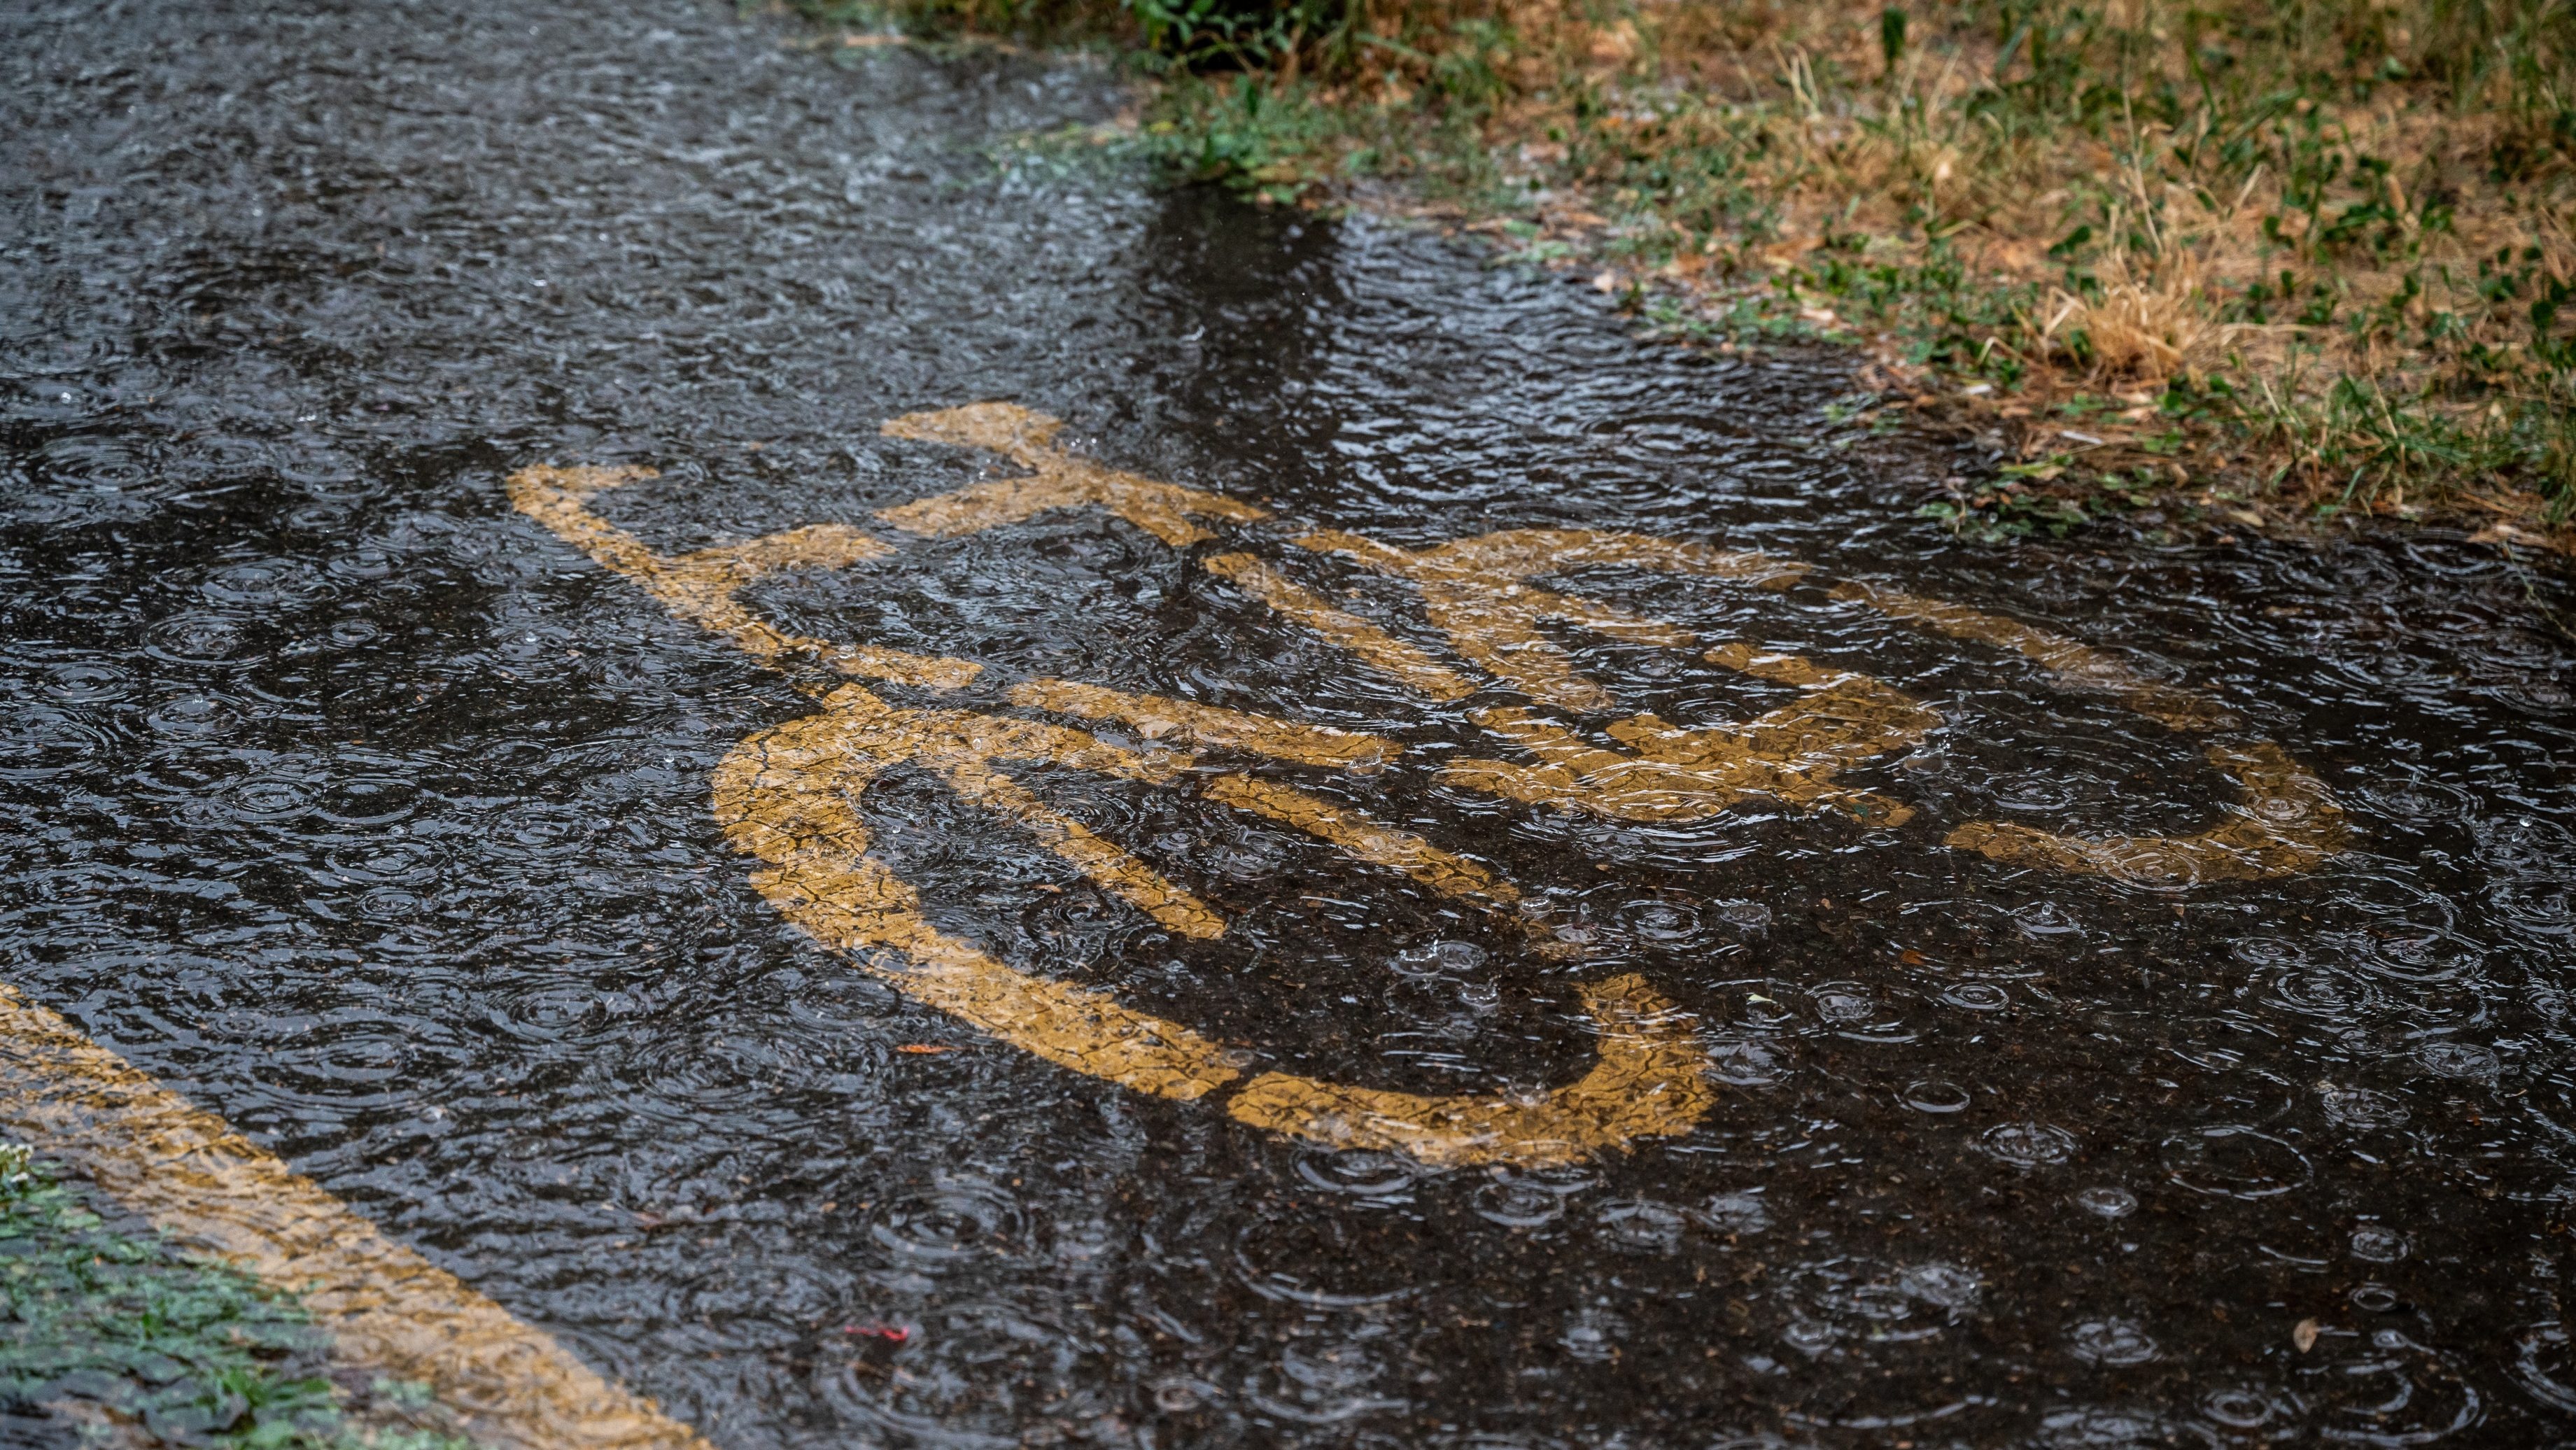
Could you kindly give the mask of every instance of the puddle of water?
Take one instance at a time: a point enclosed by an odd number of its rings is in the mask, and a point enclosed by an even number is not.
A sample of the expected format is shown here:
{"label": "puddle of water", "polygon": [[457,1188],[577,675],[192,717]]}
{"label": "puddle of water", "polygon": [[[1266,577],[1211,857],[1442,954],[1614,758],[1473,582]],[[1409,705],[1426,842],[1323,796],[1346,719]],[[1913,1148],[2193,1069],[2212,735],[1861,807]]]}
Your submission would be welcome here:
{"label": "puddle of water", "polygon": [[[1027,62],[948,68],[899,50],[841,66],[715,12],[25,7],[4,16],[6,977],[256,1138],[399,1238],[724,1444],[2517,1443],[2576,1406],[2555,1225],[2565,1215],[2570,650],[2493,556],[2428,534],[2323,549],[2101,539],[2005,553],[1961,549],[1903,513],[1943,460],[1821,422],[1824,363],[1712,361],[1622,337],[1588,292],[1481,270],[1433,237],[1156,194],[1113,173],[994,172],[980,140],[1114,108],[1104,77]],[[739,745],[822,709],[800,686],[861,686],[888,711],[1042,720],[1067,733],[995,776],[885,763],[850,809],[928,931],[1183,1030],[1207,1052],[1135,1092],[1010,1047],[943,1010],[910,951],[833,953],[777,909],[710,809]],[[1593,1071],[1608,983],[1692,1049],[1702,1095],[1611,1152],[1440,1155],[1323,1129],[1281,1079],[1526,1104]],[[887,421],[997,398],[1066,421],[1052,446],[1226,502],[1204,516],[1091,506],[955,527],[921,509],[1023,470],[928,423]],[[513,509],[507,480],[534,466],[649,470],[581,506],[655,555],[697,560],[657,589]],[[1639,557],[1458,542],[1588,530],[1749,553],[1810,568],[1766,587]],[[1771,716],[1825,757],[1794,779],[1712,781],[1705,730]],[[1700,772],[1680,808],[1583,788],[1584,751]],[[1151,870],[1050,848],[1029,802]],[[1571,623],[1520,607],[1541,590],[1626,613]],[[868,646],[866,658],[795,658],[779,640]]]}

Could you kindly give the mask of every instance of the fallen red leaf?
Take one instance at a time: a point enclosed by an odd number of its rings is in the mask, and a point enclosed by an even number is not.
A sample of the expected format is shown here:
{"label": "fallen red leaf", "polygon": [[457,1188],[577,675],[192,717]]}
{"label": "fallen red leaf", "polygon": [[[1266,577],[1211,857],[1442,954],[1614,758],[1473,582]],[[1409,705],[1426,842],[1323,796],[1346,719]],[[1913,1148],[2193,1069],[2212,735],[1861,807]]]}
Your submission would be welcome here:
{"label": "fallen red leaf", "polygon": [[908,1341],[911,1331],[904,1326],[876,1325],[854,1325],[843,1325],[843,1334],[865,1338],[881,1340],[890,1344],[899,1345]]}

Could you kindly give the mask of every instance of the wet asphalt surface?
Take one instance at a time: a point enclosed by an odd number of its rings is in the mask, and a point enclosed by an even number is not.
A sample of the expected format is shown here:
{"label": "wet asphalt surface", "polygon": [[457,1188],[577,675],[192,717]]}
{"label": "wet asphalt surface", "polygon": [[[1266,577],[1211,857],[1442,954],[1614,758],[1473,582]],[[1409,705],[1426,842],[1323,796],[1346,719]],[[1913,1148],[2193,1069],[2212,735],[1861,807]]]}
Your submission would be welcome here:
{"label": "wet asphalt surface", "polygon": [[[1829,359],[1722,359],[1634,342],[1601,298],[1409,230],[1272,212],[994,143],[1114,113],[1113,78],[1027,59],[798,50],[792,28],[685,5],[235,4],[16,5],[0,16],[0,811],[0,973],[724,1446],[1017,1444],[1415,1446],[2542,1444],[2576,1430],[2570,1206],[2576,1198],[2576,650],[2546,620],[2570,591],[2436,533],[2299,545],[2114,536],[1980,549],[1909,516],[1949,458],[1828,421],[1846,384]],[[1893,830],[1749,802],[1708,823],[1643,826],[1471,797],[1392,772],[1371,806],[1494,863],[1597,942],[1581,963],[1543,960],[1297,836],[1132,786],[1032,775],[1050,799],[1162,861],[1238,921],[1223,942],[1184,942],[920,779],[869,796],[885,852],[942,923],[1025,968],[1096,985],[1304,1072],[1425,1093],[1530,1090],[1584,1070],[1578,981],[1638,970],[1697,1017],[1720,1095],[1696,1130],[1567,1169],[1428,1171],[1395,1156],[1321,1153],[1044,1064],[911,1003],[780,921],[709,817],[708,775],[737,739],[812,711],[805,696],[511,511],[501,479],[535,462],[658,467],[602,509],[664,550],[842,520],[989,476],[989,458],[877,436],[884,418],[987,398],[1061,415],[1079,449],[1140,474],[1263,502],[1285,521],[1418,545],[1509,526],[1604,527],[1748,546],[2049,626],[2225,701],[2324,778],[2350,815],[2353,849],[2309,874],[2167,892],[2006,867],[1938,844],[1971,818],[2098,833],[2195,831],[2228,796],[2191,742],[2002,657],[1825,602],[1602,578],[1603,597],[1871,671],[1942,711],[1942,730],[1858,776],[1920,813]],[[804,631],[1440,743],[1456,723],[1231,592],[1182,551],[1096,513],[1066,513],[755,591],[763,612]],[[1667,719],[1735,719],[1775,703],[1739,677],[1591,640],[1577,657]],[[1401,593],[1330,575],[1397,620]]]}

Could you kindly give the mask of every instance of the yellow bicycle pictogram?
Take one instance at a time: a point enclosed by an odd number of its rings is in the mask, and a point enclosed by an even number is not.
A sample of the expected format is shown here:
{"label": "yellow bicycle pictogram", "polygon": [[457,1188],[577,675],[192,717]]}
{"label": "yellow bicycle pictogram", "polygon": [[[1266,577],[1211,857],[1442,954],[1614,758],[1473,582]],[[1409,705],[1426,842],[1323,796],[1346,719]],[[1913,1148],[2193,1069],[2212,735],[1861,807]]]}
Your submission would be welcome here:
{"label": "yellow bicycle pictogram", "polygon": [[[898,767],[929,773],[961,800],[1013,826],[1169,932],[1202,940],[1224,936],[1226,917],[1128,848],[1053,807],[1013,776],[1013,767],[1052,766],[1173,790],[1292,828],[1525,933],[1534,951],[1569,950],[1527,909],[1520,887],[1479,861],[1298,786],[1222,763],[1246,755],[1292,769],[1369,774],[1399,763],[1406,749],[1387,738],[1076,681],[1022,680],[1003,697],[1015,712],[896,707],[862,681],[952,692],[984,674],[979,662],[791,634],[758,617],[739,596],[764,575],[898,558],[906,539],[956,538],[1065,509],[1104,509],[1175,549],[1207,544],[1269,518],[1252,504],[1111,469],[1057,446],[1058,421],[1012,404],[990,403],[893,419],[886,435],[992,452],[1024,471],[877,513],[885,534],[827,522],[675,556],[655,551],[591,510],[597,494],[652,475],[641,469],[527,467],[508,480],[515,506],[664,604],[769,664],[847,680],[815,688],[821,711],[740,741],[712,780],[714,810],[732,842],[760,861],[752,880],[787,919],[917,999],[1048,1061],[1166,1099],[1218,1099],[1235,1120],[1316,1145],[1403,1151],[1434,1165],[1561,1162],[1692,1129],[1714,1102],[1694,1022],[1638,974],[1616,975],[1583,988],[1598,1060],[1576,1081],[1530,1096],[1426,1096],[1272,1070],[1182,1024],[1127,1007],[1110,994],[1023,970],[927,920],[917,892],[875,852],[864,808],[869,788]],[[1519,528],[1409,550],[1336,529],[1297,535],[1285,547],[1337,556],[1408,585],[1446,649],[1432,649],[1301,587],[1283,563],[1244,548],[1203,555],[1205,570],[1429,703],[1517,698],[1466,709],[1493,752],[1440,766],[1442,783],[1493,798],[1632,821],[1703,821],[1752,796],[1881,826],[1907,822],[1909,806],[1842,782],[1851,766],[1904,752],[1942,722],[1937,710],[1870,676],[1719,639],[1540,583],[1591,566],[1614,566],[1752,590],[1782,590],[1810,574],[1803,563],[1622,531]],[[1983,821],[1956,826],[1943,844],[2018,865],[2169,887],[2304,872],[2340,848],[2340,809],[2316,776],[2207,698],[2141,677],[2116,656],[2009,619],[1854,581],[1832,593],[1925,632],[2018,652],[2068,688],[2103,695],[2176,731],[2200,735],[2241,799],[2207,830],[2185,836],[2084,838]],[[1585,733],[1578,720],[1616,713],[1616,692],[1581,673],[1550,627],[1696,657],[1797,693],[1793,701],[1750,720],[1684,725],[1639,712]],[[1125,726],[1150,744],[1137,750],[1042,716]]]}

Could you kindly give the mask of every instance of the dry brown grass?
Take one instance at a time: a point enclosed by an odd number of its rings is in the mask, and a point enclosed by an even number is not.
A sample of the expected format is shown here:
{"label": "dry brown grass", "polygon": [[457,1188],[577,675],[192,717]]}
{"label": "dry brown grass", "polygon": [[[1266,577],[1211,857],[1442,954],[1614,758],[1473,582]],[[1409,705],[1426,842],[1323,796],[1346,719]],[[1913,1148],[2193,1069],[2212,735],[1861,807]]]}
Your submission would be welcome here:
{"label": "dry brown grass", "polygon": [[[1220,0],[1221,28],[1172,24],[1196,0],[886,0],[999,28],[1048,16],[1133,19],[1181,62],[1152,111],[1147,140],[1180,167],[1275,198],[1340,196],[1436,213],[1503,238],[1530,258],[1605,267],[1655,326],[1705,335],[1816,331],[1873,347],[1906,392],[1986,395],[1991,417],[2064,420],[2118,442],[2087,455],[2096,470],[2135,465],[2297,504],[2413,509],[2428,499],[2561,525],[2576,501],[2576,0],[1905,0]],[[2023,442],[2036,450],[2063,430],[2033,423]]]}
{"label": "dry brown grass", "polygon": [[[2174,391],[2195,400],[2202,463],[2303,501],[2404,506],[2447,493],[2530,499],[2559,519],[2576,503],[2567,420],[2576,302],[2553,318],[2532,306],[2576,282],[2576,19],[2561,0],[2464,7],[2449,0],[2221,0],[1999,0],[1907,7],[1905,42],[1889,62],[1880,4],[1819,0],[1717,5],[1683,0],[1370,0],[1333,83],[1272,92],[1307,107],[1306,131],[1245,167],[1256,183],[1285,189],[1360,172],[1434,186],[1462,211],[1579,247],[1696,298],[1699,317],[1741,328],[1748,296],[1927,358],[1942,375],[2003,381],[2022,414]],[[1221,107],[1176,108],[1203,132],[1225,123]],[[2131,421],[2163,428],[2173,408]]]}

